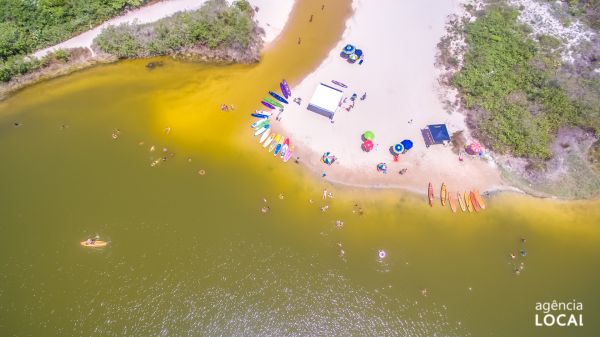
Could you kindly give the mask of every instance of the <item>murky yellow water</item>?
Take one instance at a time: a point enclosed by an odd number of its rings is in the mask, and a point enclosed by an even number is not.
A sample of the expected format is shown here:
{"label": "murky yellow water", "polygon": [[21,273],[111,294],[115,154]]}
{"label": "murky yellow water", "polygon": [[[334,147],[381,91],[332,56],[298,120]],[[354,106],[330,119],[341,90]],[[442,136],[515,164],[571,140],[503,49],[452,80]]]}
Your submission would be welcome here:
{"label": "murky yellow water", "polygon": [[[284,77],[293,82],[315,67],[339,36],[350,7],[346,1],[327,1],[327,11],[319,13],[321,1],[300,1],[290,25],[257,66],[213,66],[166,61],[165,67],[148,72],[140,60],[99,67],[32,87],[0,104],[0,302],[0,336],[160,335],[365,336],[599,336],[599,316],[600,206],[598,202],[563,203],[507,194],[493,196],[484,213],[452,215],[448,209],[429,208],[424,198],[396,191],[371,191],[331,186],[293,163],[284,164],[263,151],[250,135],[248,111]],[[536,301],[583,301],[584,327],[542,328],[533,326]],[[96,233],[111,242],[108,248],[96,251],[81,248],[77,242]],[[235,104],[236,112],[223,113],[217,110],[220,103]],[[511,260],[509,254],[525,248],[527,256]],[[334,200],[322,201],[323,188],[333,192]],[[114,128],[122,131],[117,141],[110,138]],[[513,272],[523,261],[524,269],[519,277]],[[265,197],[271,211],[262,215]],[[364,211],[363,216],[353,212],[357,203]],[[169,159],[151,167],[151,163],[164,156]],[[378,259],[378,250],[387,252],[386,259]],[[315,22],[308,24],[308,16],[315,12]],[[331,206],[327,212],[318,211],[325,204]],[[302,35],[302,44],[297,46],[297,35]]]}

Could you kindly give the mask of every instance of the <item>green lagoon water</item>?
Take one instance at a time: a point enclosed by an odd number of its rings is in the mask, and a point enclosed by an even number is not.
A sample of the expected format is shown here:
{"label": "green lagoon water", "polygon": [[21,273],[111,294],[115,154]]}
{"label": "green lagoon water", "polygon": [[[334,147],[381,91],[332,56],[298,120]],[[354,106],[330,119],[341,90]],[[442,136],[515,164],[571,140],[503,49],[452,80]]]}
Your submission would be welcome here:
{"label": "green lagoon water", "polygon": [[[520,336],[600,336],[600,202],[551,202],[506,193],[490,198],[486,212],[452,215],[448,209],[427,207],[425,198],[398,191],[371,191],[329,185],[297,164],[280,162],[261,149],[251,135],[247,113],[266,90],[275,87],[282,75],[270,75],[277,66],[290,70],[298,60],[287,57],[295,43],[281,42],[268,52],[261,64],[252,66],[213,66],[165,61],[165,66],[149,72],[140,60],[98,67],[31,87],[0,104],[0,336]],[[564,328],[534,327],[535,302],[582,301],[584,326]],[[294,81],[316,66],[343,26],[327,36],[309,31],[302,44],[322,46],[290,79]],[[82,248],[78,242],[96,234],[111,243],[104,250]],[[324,187],[335,194],[327,212],[320,212]],[[236,104],[236,112],[218,112],[218,103]],[[295,35],[302,25],[292,23],[283,36]],[[528,256],[511,260],[509,254],[525,248]],[[303,16],[312,8],[298,7],[293,14]],[[357,203],[365,210],[363,216],[352,212]],[[518,277],[513,271],[522,261],[525,268]],[[262,215],[265,197],[271,211]],[[110,137],[114,129],[121,130],[118,140]],[[378,250],[386,250],[387,258],[378,259]],[[152,167],[151,163],[164,156],[169,158]],[[343,228],[336,228],[336,219],[344,222]]]}

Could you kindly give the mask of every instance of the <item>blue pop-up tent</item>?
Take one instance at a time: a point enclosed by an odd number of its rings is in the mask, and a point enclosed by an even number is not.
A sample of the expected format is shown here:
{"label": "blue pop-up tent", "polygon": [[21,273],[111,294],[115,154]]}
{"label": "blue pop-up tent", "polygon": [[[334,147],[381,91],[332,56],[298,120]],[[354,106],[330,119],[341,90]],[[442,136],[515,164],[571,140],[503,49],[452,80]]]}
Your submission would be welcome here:
{"label": "blue pop-up tent", "polygon": [[444,142],[445,141],[450,141],[450,137],[447,128],[445,124],[437,124],[433,125],[428,125],[428,129],[431,135],[434,144],[440,144]]}

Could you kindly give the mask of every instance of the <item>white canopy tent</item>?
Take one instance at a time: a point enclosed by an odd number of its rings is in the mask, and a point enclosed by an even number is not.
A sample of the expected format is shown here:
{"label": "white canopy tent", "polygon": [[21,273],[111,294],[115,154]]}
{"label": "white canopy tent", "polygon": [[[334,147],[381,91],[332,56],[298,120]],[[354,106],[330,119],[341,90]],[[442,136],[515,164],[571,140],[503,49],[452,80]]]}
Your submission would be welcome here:
{"label": "white canopy tent", "polygon": [[320,114],[332,119],[343,97],[343,92],[340,90],[326,84],[320,83],[316,89],[311,99],[307,108],[309,110]]}

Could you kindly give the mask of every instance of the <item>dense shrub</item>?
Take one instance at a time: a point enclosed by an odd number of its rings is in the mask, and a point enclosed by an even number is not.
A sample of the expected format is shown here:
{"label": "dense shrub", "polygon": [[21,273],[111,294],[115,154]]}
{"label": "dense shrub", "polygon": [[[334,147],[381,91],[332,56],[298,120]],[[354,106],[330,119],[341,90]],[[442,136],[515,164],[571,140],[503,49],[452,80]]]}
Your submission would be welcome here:
{"label": "dense shrub", "polygon": [[504,8],[493,8],[466,27],[466,40],[470,48],[465,56],[463,69],[452,79],[461,92],[467,107],[477,111],[474,120],[477,135],[496,151],[532,158],[547,158],[551,155],[550,145],[558,128],[565,125],[580,125],[589,127],[591,122],[590,110],[583,108],[581,104],[569,97],[558,81],[553,78],[559,67],[558,55],[553,54],[548,50],[556,47],[555,41],[546,37],[541,38],[542,45],[528,38],[524,29],[517,21],[517,11]]}
{"label": "dense shrub", "polygon": [[150,24],[123,24],[116,27],[108,27],[95,39],[95,44],[103,51],[121,58],[142,56],[165,55],[189,47],[200,45],[213,49],[220,47],[236,47],[242,49],[248,47],[254,28],[254,23],[252,19],[253,11],[249,4],[246,0],[238,1],[229,6],[225,0],[208,0],[199,10],[179,13]]}

